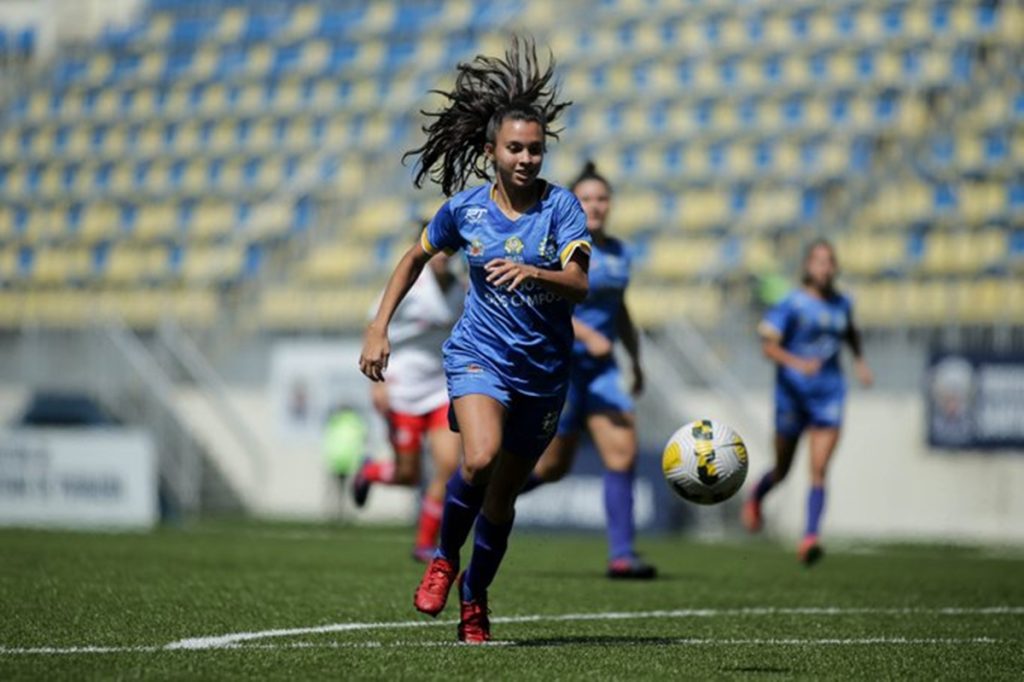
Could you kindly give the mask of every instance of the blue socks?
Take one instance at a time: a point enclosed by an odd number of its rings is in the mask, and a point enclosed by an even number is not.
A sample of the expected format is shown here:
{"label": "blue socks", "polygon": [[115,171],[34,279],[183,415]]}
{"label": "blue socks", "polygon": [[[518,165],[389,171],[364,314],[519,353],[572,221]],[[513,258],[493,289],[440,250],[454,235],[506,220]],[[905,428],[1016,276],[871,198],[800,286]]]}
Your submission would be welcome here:
{"label": "blue socks", "polygon": [[757,484],[752,497],[759,503],[760,503],[767,494],[774,486],[774,472],[770,470],[764,474]]}
{"label": "blue socks", "polygon": [[546,482],[534,473],[530,473],[529,477],[520,492],[520,494],[528,492],[544,484]]}
{"label": "blue socks", "polygon": [[609,559],[615,559],[634,556],[634,542],[635,530],[633,514],[634,503],[633,488],[635,472],[631,469],[625,472],[605,471],[603,479],[604,501],[607,523],[607,535],[609,546]]}
{"label": "blue socks", "polygon": [[513,519],[503,523],[493,523],[482,513],[477,517],[473,553],[469,566],[464,575],[461,598],[466,601],[484,597],[495,576],[507,549],[509,536],[513,526]]}
{"label": "blue socks", "polygon": [[807,521],[805,535],[818,535],[821,517],[824,509],[825,499],[825,492],[824,487],[812,487],[809,493],[807,503]]}
{"label": "blue socks", "polygon": [[461,548],[465,542],[482,505],[486,486],[473,486],[463,479],[461,470],[457,470],[448,481],[444,501],[439,545],[435,556],[445,558],[458,567]]}

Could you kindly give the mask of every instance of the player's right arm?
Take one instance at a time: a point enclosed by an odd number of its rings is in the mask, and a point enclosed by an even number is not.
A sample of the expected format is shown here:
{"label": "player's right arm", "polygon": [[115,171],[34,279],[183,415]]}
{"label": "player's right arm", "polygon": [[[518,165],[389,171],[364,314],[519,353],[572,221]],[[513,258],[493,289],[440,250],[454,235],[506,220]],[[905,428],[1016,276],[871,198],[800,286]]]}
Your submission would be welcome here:
{"label": "player's right arm", "polygon": [[390,353],[390,346],[387,336],[388,327],[396,309],[417,279],[432,255],[418,243],[409,248],[399,261],[386,286],[376,314],[364,333],[364,340],[359,363],[361,372],[375,382],[383,381]]}

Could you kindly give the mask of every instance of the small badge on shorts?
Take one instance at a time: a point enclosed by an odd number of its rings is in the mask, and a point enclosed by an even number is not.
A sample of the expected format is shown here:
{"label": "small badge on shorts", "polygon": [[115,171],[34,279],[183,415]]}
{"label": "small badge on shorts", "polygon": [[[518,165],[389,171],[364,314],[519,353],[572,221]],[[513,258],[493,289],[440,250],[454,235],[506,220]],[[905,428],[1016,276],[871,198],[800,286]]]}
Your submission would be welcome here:
{"label": "small badge on shorts", "polygon": [[554,410],[546,413],[541,423],[541,432],[545,437],[553,434],[557,426],[559,418],[559,410]]}

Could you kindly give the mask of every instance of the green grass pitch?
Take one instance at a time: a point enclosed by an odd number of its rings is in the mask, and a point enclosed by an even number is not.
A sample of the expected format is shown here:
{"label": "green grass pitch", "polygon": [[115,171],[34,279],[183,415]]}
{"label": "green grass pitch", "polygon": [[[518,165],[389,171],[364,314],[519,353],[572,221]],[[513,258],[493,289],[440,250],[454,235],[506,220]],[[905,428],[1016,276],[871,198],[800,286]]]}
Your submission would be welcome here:
{"label": "green grass pitch", "polygon": [[961,547],[877,546],[868,551],[833,551],[813,570],[798,566],[792,549],[765,542],[702,544],[676,537],[648,538],[640,544],[665,577],[649,583],[615,583],[602,577],[604,545],[602,537],[515,532],[504,568],[490,592],[495,646],[454,646],[457,605],[452,601],[437,621],[416,614],[410,600],[423,568],[409,559],[411,530],[205,521],[185,529],[164,529],[148,534],[86,534],[15,530],[0,530],[0,680],[105,679],[392,679],[403,678],[464,679],[835,678],[1024,679],[1024,555]]}

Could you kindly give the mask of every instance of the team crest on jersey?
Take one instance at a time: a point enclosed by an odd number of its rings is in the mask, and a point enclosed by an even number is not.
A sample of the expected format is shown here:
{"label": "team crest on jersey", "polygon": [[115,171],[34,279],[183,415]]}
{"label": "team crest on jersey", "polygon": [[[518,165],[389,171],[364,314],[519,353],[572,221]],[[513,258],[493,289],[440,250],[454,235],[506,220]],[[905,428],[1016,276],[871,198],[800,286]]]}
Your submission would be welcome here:
{"label": "team crest on jersey", "polygon": [[484,207],[473,207],[466,210],[465,215],[466,220],[470,223],[476,224],[481,222],[486,214],[487,209]]}
{"label": "team crest on jersey", "polygon": [[483,255],[484,251],[484,246],[482,242],[478,239],[473,239],[470,244],[467,250],[467,255],[471,257],[478,257]]}
{"label": "team crest on jersey", "polygon": [[539,247],[538,252],[541,257],[546,260],[554,260],[557,256],[557,247],[550,235],[546,235],[541,241]]}
{"label": "team crest on jersey", "polygon": [[504,245],[505,256],[510,260],[518,261],[522,261],[522,254],[524,250],[524,245],[522,241],[519,237],[513,236],[506,239]]}

